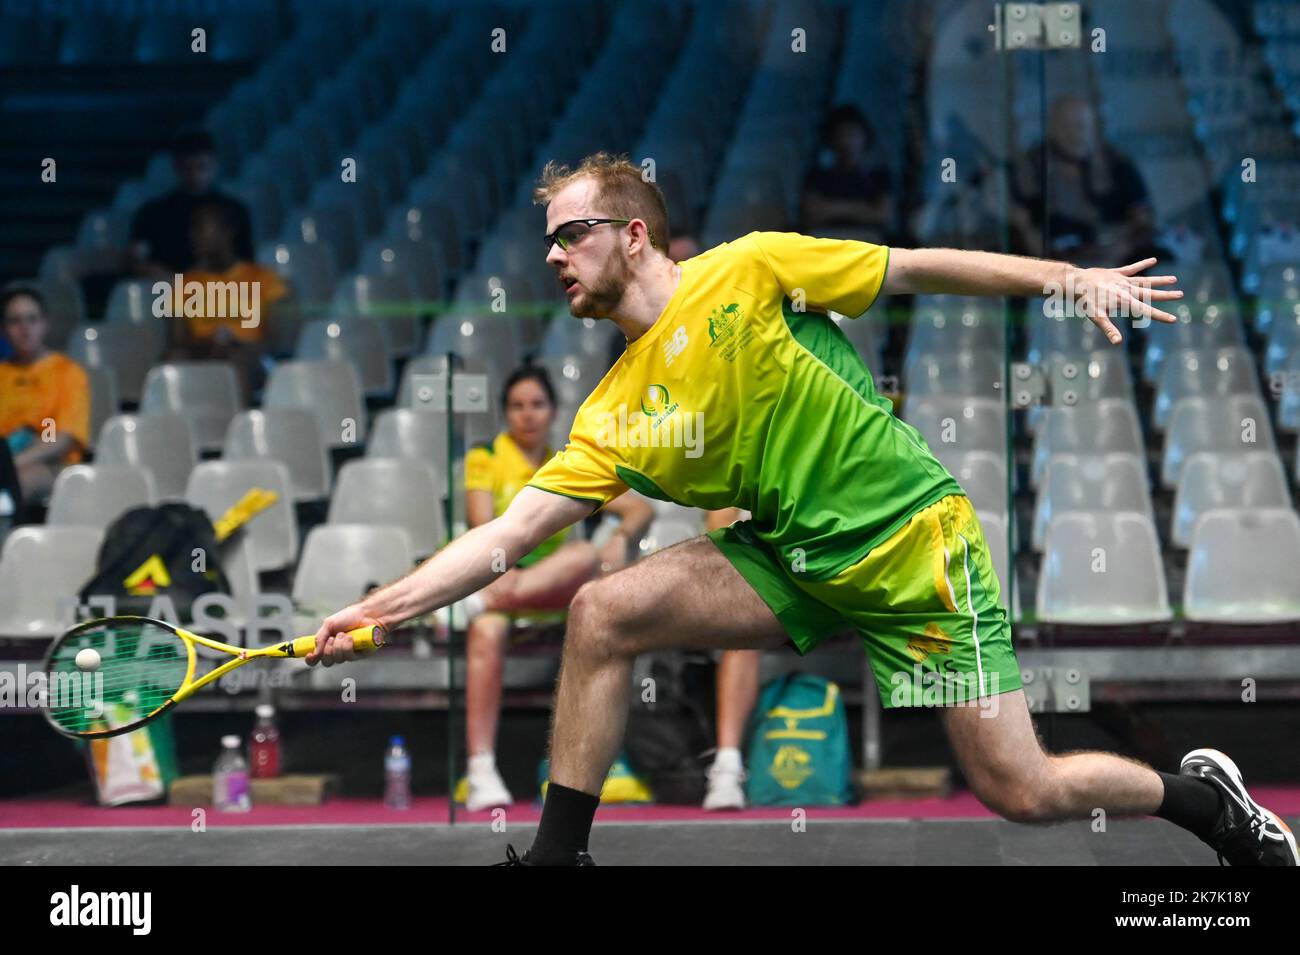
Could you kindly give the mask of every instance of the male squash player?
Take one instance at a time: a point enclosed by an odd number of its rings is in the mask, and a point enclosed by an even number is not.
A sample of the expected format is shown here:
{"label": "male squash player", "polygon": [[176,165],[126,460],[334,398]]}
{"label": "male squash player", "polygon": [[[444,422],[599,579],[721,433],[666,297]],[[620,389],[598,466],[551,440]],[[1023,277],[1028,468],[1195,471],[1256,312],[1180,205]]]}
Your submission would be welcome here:
{"label": "male squash player", "polygon": [[1154,258],[1112,270],[974,251],[899,248],[757,231],[675,265],[667,255],[668,221],[662,194],[628,160],[597,153],[573,170],[549,162],[535,194],[547,213],[547,262],[555,268],[574,316],[610,319],[625,333],[627,348],[579,410],[567,446],[536,473],[504,514],[451,543],[412,573],[323,621],[310,662],[353,659],[349,629],[373,623],[390,627],[470,595],[488,609],[509,608],[511,596],[493,571],[495,556],[512,564],[558,530],[588,516],[627,490],[710,510],[733,506],[749,510],[753,518],[671,547],[580,589],[571,604],[553,718],[549,789],[535,841],[520,863],[542,865],[592,864],[587,842],[602,782],[620,747],[630,702],[632,661],[640,653],[676,648],[771,649],[788,643],[804,654],[828,634],[852,625],[864,639],[885,707],[942,704],[939,712],[961,770],[980,801],[1007,819],[1026,823],[1088,818],[1099,807],[1112,816],[1157,815],[1194,832],[1233,865],[1297,865],[1296,841],[1282,820],[1250,799],[1236,765],[1217,750],[1193,750],[1173,775],[1107,752],[1046,753],[1040,746],[1023,696],[1006,613],[981,527],[963,490],[932,455],[918,431],[894,416],[850,343],[825,312],[859,316],[883,293],[1039,296],[1055,284],[1072,292],[1114,345],[1122,339],[1109,314],[1117,310],[1168,322],[1175,319],[1150,303],[1178,299],[1174,276],[1143,276]]}

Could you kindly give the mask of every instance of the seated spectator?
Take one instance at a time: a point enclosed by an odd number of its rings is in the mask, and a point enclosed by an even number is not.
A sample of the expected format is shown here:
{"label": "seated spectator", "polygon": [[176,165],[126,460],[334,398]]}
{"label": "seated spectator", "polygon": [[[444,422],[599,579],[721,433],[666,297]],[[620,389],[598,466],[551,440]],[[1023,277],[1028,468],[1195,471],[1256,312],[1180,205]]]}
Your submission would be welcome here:
{"label": "seated spectator", "polygon": [[[649,525],[653,511],[647,502],[634,495],[624,495],[603,509],[620,519],[609,540],[600,548],[588,541],[570,540],[568,527],[545,541],[492,584],[462,604],[469,619],[466,686],[468,774],[456,793],[471,811],[510,805],[514,801],[497,770],[494,755],[501,699],[504,659],[513,620],[523,612],[564,610],[583,582],[625,567],[629,561],[629,551]],[[510,374],[502,393],[507,429],[489,445],[475,448],[465,456],[465,476],[468,522],[472,528],[486,523],[505,512],[512,499],[553,454],[546,441],[556,413],[555,391],[545,370],[526,366]]]}
{"label": "seated spectator", "polygon": [[839,234],[853,233],[854,238],[881,243],[887,242],[895,218],[888,168],[876,153],[874,132],[862,112],[850,104],[833,109],[823,125],[822,152],[818,162],[806,177],[801,197],[802,230],[810,234],[831,230]]}
{"label": "seated spectator", "polygon": [[204,129],[191,128],[180,131],[173,140],[172,155],[176,178],[176,188],[164,195],[147,202],[136,212],[130,227],[130,269],[140,278],[170,278],[193,267],[194,253],[189,239],[194,210],[199,206],[216,204],[227,208],[234,231],[235,254],[241,261],[253,260],[252,233],[249,212],[242,202],[216,190],[214,186],[217,164],[214,138]]}
{"label": "seated spectator", "polygon": [[5,440],[12,455],[24,499],[47,495],[62,467],[80,460],[89,440],[90,396],[88,380],[84,370],[68,357],[47,348],[44,341],[49,329],[45,303],[39,291],[22,285],[7,289],[0,298],[4,335],[14,354],[0,365],[0,436]]}
{"label": "seated spectator", "polygon": [[[1144,180],[1136,165],[1100,137],[1094,107],[1082,97],[1067,95],[1054,100],[1049,112],[1047,140],[1026,150],[1014,164],[1011,179],[1011,202],[1007,217],[1012,231],[1012,250],[1025,254],[1069,260],[1078,264],[1092,264],[1100,261],[1128,263],[1153,255],[1163,259],[1169,255],[1156,244],[1154,214]],[[1044,147],[1046,151],[1046,186],[1044,190]],[[1044,242],[1044,219],[1048,236]]]}
{"label": "seated spectator", "polygon": [[[194,209],[190,237],[194,265],[184,273],[176,294],[170,338],[172,360],[220,360],[232,362],[242,376],[246,398],[260,385],[262,376],[260,363],[266,338],[266,323],[274,305],[288,296],[289,288],[275,270],[239,257],[237,245],[237,221],[230,207],[221,203],[201,204]],[[203,288],[203,296],[192,296],[189,283],[199,283]]]}

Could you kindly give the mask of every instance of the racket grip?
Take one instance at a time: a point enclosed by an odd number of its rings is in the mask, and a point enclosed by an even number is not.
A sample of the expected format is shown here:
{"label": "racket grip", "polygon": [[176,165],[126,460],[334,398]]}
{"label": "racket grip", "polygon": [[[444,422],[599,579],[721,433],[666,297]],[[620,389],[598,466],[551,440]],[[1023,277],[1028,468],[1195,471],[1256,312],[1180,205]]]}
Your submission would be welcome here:
{"label": "racket grip", "polygon": [[[354,650],[358,653],[370,653],[384,646],[386,642],[386,634],[383,627],[378,625],[372,625],[348,631],[348,635],[353,638]],[[316,642],[315,636],[305,636],[293,640],[293,657],[303,657],[315,650]]]}

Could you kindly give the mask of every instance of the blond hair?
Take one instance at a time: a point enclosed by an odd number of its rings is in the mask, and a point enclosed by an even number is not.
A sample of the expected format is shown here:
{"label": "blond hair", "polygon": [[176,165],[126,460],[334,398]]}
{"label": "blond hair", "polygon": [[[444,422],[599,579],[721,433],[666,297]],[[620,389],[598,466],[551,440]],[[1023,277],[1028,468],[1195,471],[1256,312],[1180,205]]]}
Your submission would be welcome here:
{"label": "blond hair", "polygon": [[652,247],[666,254],[669,241],[668,215],[663,195],[656,184],[645,179],[640,168],[631,162],[626,155],[613,155],[602,151],[585,157],[575,170],[553,159],[546,163],[533,194],[534,204],[549,204],[557,193],[577,180],[591,178],[597,183],[596,201],[604,215],[616,218],[641,219],[646,223]]}

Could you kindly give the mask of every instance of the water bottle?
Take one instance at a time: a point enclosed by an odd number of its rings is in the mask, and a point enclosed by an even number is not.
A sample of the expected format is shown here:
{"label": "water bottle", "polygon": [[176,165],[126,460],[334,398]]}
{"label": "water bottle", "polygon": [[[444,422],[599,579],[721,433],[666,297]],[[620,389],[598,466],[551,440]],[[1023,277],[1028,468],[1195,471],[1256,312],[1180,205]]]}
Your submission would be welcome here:
{"label": "water bottle", "polygon": [[390,809],[406,810],[410,808],[410,759],[402,736],[392,736],[385,758],[385,789],[384,802],[386,807]]}
{"label": "water bottle", "polygon": [[277,778],[280,774],[280,739],[275,720],[275,708],[268,704],[261,704],[256,707],[257,720],[249,740],[249,755],[251,766],[251,777],[255,779]]}
{"label": "water bottle", "polygon": [[240,738],[235,735],[229,735],[222,738],[222,752],[216,763],[213,774],[214,795],[213,804],[218,811],[227,812],[247,812],[252,810],[248,769],[240,750]]}

